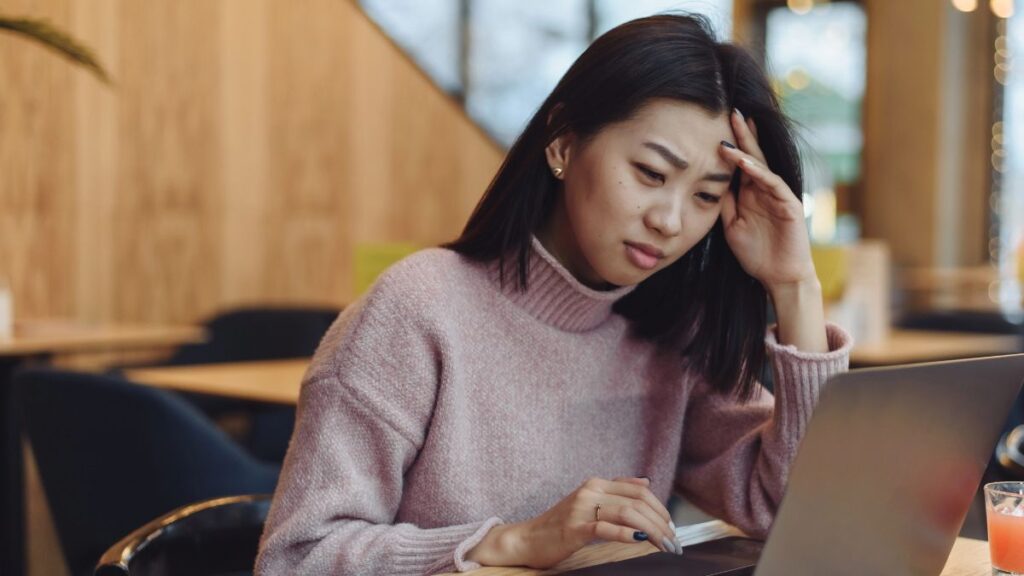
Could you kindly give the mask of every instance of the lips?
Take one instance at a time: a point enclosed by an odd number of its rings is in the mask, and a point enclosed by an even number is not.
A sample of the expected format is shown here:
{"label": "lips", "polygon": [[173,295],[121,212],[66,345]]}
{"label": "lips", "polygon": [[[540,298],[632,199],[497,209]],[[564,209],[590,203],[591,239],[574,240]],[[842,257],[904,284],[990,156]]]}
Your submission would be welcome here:
{"label": "lips", "polygon": [[627,240],[626,244],[652,257],[653,258],[660,259],[664,257],[664,253],[659,249],[647,244],[628,242]]}
{"label": "lips", "polygon": [[659,250],[648,245],[642,244],[635,244],[626,242],[626,255],[628,259],[632,264],[641,269],[647,271],[655,269],[663,255]]}

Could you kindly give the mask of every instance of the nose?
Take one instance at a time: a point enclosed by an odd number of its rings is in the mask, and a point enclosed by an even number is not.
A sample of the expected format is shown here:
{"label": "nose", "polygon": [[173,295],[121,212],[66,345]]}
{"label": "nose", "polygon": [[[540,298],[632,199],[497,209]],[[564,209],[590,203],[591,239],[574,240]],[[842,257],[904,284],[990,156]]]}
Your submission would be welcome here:
{"label": "nose", "polygon": [[674,237],[682,233],[683,213],[683,203],[678,194],[656,202],[647,209],[644,215],[645,225],[666,237]]}

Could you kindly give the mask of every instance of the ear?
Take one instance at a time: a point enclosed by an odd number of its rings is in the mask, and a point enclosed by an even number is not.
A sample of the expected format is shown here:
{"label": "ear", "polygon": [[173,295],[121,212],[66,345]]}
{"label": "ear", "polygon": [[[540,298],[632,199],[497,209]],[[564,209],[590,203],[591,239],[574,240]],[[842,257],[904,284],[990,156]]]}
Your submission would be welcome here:
{"label": "ear", "polygon": [[560,168],[563,172],[557,178],[562,179],[569,168],[575,141],[575,137],[571,134],[567,133],[558,137],[547,146],[545,150],[546,158],[550,169]]}

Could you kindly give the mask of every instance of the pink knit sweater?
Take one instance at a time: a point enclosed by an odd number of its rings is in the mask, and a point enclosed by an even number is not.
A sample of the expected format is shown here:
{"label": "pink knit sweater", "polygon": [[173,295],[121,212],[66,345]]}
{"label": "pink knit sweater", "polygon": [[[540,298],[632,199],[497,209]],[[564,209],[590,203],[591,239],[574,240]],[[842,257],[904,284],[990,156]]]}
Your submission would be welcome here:
{"label": "pink knit sweater", "polygon": [[295,429],[260,546],[255,572],[263,576],[291,574],[424,574],[477,568],[464,556],[496,523],[521,521],[543,513],[589,477],[649,476],[655,495],[665,502],[674,489],[708,512],[755,534],[766,533],[782,496],[789,466],[826,378],[847,369],[851,338],[837,326],[828,325],[829,353],[807,353],[777,343],[772,329],[765,337],[774,372],[776,397],[764,390],[755,401],[743,405],[717,394],[677,356],[655,354],[654,345],[628,336],[628,321],[610,310],[633,286],[600,293],[581,284],[534,239],[527,293],[499,289],[495,265],[477,264],[448,249],[423,249],[388,269],[365,296],[345,310],[327,333],[304,380]]}

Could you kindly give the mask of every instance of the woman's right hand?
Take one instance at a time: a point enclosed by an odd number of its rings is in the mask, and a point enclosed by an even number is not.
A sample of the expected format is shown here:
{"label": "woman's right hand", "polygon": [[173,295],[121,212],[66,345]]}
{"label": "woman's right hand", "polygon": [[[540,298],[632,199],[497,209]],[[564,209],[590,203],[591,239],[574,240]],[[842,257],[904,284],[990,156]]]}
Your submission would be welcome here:
{"label": "woman's right hand", "polygon": [[543,570],[552,567],[595,539],[628,543],[647,541],[664,551],[681,553],[681,548],[675,538],[674,525],[667,510],[649,489],[649,480],[645,478],[619,478],[612,480],[591,478],[543,514],[527,521],[494,527],[483,540],[466,555],[467,559],[491,566],[506,566],[521,565]]}

